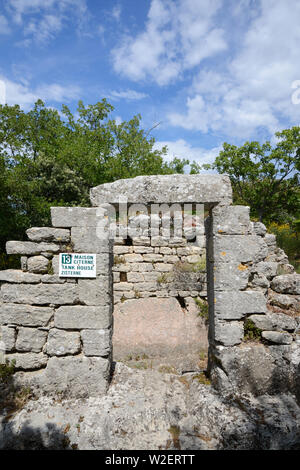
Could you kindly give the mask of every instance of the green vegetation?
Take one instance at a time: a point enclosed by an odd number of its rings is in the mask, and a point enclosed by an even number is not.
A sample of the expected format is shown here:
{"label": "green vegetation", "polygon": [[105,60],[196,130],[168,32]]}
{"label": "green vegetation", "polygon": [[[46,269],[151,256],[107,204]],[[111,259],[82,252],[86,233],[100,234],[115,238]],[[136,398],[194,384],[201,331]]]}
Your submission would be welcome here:
{"label": "green vegetation", "polygon": [[4,410],[5,412],[4,419],[7,421],[17,412],[23,408],[28,401],[32,394],[29,387],[24,387],[16,386],[13,382],[13,376],[15,372],[16,360],[9,361],[7,358],[4,363],[0,363],[0,411],[2,414]]}
{"label": "green vegetation", "polygon": [[206,258],[202,258],[201,260],[195,263],[191,263],[183,261],[176,262],[174,266],[175,270],[182,272],[187,272],[185,273],[191,272],[195,273],[200,272],[205,272],[206,268]]}
{"label": "green vegetation", "polygon": [[194,299],[196,305],[197,305],[199,311],[198,315],[202,318],[207,321],[209,317],[209,307],[207,302],[197,298]]}
{"label": "green vegetation", "polygon": [[293,128],[276,133],[277,142],[273,147],[269,141],[262,144],[255,142],[247,142],[240,147],[224,143],[223,148],[213,165],[205,165],[206,168],[214,168],[220,173],[225,173],[229,175],[233,186],[235,203],[248,204],[251,208],[251,215],[266,223],[271,221],[284,222],[299,219],[300,203],[299,173],[300,167],[300,127]]}
{"label": "green vegetation", "polygon": [[[185,159],[174,158],[171,162],[166,162],[167,147],[155,151],[155,140],[148,131],[141,128],[141,115],[119,124],[110,116],[114,109],[105,98],[95,104],[85,106],[81,100],[74,115],[65,104],[60,112],[47,107],[40,99],[28,113],[18,106],[0,105],[0,269],[19,267],[19,257],[5,255],[5,244],[7,240],[24,240],[27,227],[50,225],[50,206],[89,206],[89,188],[119,179],[145,175],[183,173],[190,162]],[[288,254],[295,266],[299,266],[300,188],[299,181],[300,159],[300,126],[276,133],[277,142],[273,145],[269,142],[247,142],[239,147],[226,143],[213,164],[201,166],[195,162],[190,165],[190,174],[198,173],[203,169],[212,169],[229,175],[233,187],[234,203],[250,205],[252,217],[264,222],[272,230],[277,232],[278,243]],[[201,272],[205,270],[205,260],[186,269],[186,272]],[[278,228],[286,225],[286,229]]]}
{"label": "green vegetation", "polygon": [[256,142],[247,142],[239,147],[227,143],[223,143],[223,149],[212,165],[202,165],[206,169],[214,169],[221,173],[229,174],[233,189],[233,200],[235,204],[249,205],[251,209],[251,217],[264,223],[272,233],[277,235],[278,244],[287,254],[291,262],[299,273],[300,245],[300,187],[299,182],[300,160],[300,126],[275,133],[276,143],[273,145],[268,141],[263,144]]}
{"label": "green vegetation", "polygon": [[261,341],[261,330],[255,326],[255,324],[250,319],[246,319],[244,326],[244,340],[247,341]]}
{"label": "green vegetation", "polygon": [[173,374],[178,375],[178,372],[174,366],[168,365],[161,365],[158,369],[159,372],[162,373]]}
{"label": "green vegetation", "polygon": [[169,282],[170,280],[170,276],[167,275],[169,274],[164,273],[162,274],[157,278],[157,282],[160,284],[164,284]]}
{"label": "green vegetation", "polygon": [[197,380],[198,382],[199,383],[203,385],[211,385],[211,383],[210,379],[206,376],[204,372],[202,372],[193,376],[193,380]]}
{"label": "green vegetation", "polygon": [[172,424],[168,430],[169,433],[171,434],[174,447],[179,450],[181,449],[179,437],[180,437],[180,427]]}
{"label": "green vegetation", "polygon": [[50,275],[54,275],[54,271],[52,263],[52,260],[49,260],[47,268],[47,274]]}
{"label": "green vegetation", "polygon": [[114,265],[124,264],[126,261],[124,256],[120,256],[116,255],[114,257]]}
{"label": "green vegetation", "polygon": [[289,260],[294,266],[299,274],[300,272],[300,224],[298,219],[294,223],[288,224],[279,224],[273,221],[268,227],[268,231],[276,235],[276,239],[279,247],[283,249],[289,258]]}
{"label": "green vegetation", "polygon": [[4,363],[0,363],[0,383],[5,383],[11,378],[15,371],[15,366],[16,362],[15,360],[9,361],[7,358],[6,361]]}
{"label": "green vegetation", "polygon": [[[50,206],[89,206],[89,189],[94,186],[119,179],[145,175],[183,173],[188,161],[176,158],[169,162],[163,160],[167,152],[166,146],[161,150],[154,150],[155,139],[145,130],[141,128],[141,116],[137,115],[128,121],[119,124],[109,117],[114,108],[103,98],[95,104],[85,106],[81,100],[74,116],[67,106],[63,105],[61,113],[48,107],[39,99],[31,111],[25,112],[18,106],[0,105],[0,252],[4,253],[6,241],[12,239],[25,239],[25,230],[32,226],[47,226],[50,222]],[[0,262],[0,268],[6,267],[11,260],[2,255]]]}

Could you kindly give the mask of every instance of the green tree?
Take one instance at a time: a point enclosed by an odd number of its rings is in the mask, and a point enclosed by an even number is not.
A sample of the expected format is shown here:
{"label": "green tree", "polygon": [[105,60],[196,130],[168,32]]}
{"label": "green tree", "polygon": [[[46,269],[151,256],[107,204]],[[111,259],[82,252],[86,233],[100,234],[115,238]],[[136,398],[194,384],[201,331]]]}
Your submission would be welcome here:
{"label": "green tree", "polygon": [[205,165],[205,168],[214,168],[220,173],[225,173],[229,175],[233,188],[235,203],[246,204],[250,206],[252,215],[267,222],[273,220],[281,222],[297,218],[300,208],[299,174],[300,150],[300,127],[293,128],[275,133],[278,143],[273,147],[269,141],[263,144],[256,142],[247,142],[240,147],[224,143],[223,148],[213,165]]}
{"label": "green tree", "polygon": [[119,123],[108,117],[114,108],[104,99],[96,104],[86,106],[80,100],[75,116],[68,107],[63,105],[61,114],[55,109],[47,108],[41,100],[37,101],[32,110],[26,113],[18,106],[0,105],[0,181],[1,185],[0,204],[0,249],[4,250],[5,242],[9,239],[22,239],[28,226],[49,225],[50,205],[89,205],[89,189],[94,186],[119,179],[143,175],[177,173],[182,173],[188,161],[177,158],[168,163],[164,160],[168,149],[154,150],[155,141],[141,126],[141,116],[137,115],[130,120]]}

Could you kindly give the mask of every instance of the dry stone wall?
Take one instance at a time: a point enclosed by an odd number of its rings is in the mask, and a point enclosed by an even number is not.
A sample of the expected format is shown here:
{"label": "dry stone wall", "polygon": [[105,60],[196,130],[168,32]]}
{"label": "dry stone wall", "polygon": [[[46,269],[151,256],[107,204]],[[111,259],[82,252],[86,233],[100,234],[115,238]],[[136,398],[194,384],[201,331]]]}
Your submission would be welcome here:
{"label": "dry stone wall", "polygon": [[[112,333],[113,283],[117,305],[142,297],[180,297],[186,299],[207,293],[209,308],[209,360],[208,371],[213,385],[223,393],[251,392],[255,394],[293,392],[300,401],[300,323],[299,319],[300,275],[295,273],[284,252],[277,247],[275,237],[267,233],[263,224],[250,222],[248,207],[231,205],[231,190],[229,178],[225,176],[185,175],[169,175],[161,177],[140,177],[91,189],[92,208],[52,208],[52,228],[33,228],[27,231],[29,240],[20,242],[12,241],[7,244],[7,253],[21,255],[21,269],[0,271],[0,307],[1,349],[7,359],[14,359],[20,380],[30,380],[30,385],[46,393],[60,393],[78,397],[103,394],[107,391],[112,358],[111,337]],[[155,237],[144,231],[141,238],[116,244],[114,248],[105,226],[107,219],[107,203],[117,204],[121,193],[130,202],[203,203],[210,212],[205,225],[206,247],[176,236],[168,240],[163,231]],[[58,276],[58,260],[60,252],[97,253],[97,275],[95,279],[65,279]],[[207,282],[200,268],[206,248]],[[178,265],[197,266],[195,270],[178,270]]]}
{"label": "dry stone wall", "polygon": [[[191,239],[184,236],[175,236],[167,237],[162,235],[154,236],[149,235],[150,215],[143,214],[134,218],[134,222],[137,226],[142,224],[146,227],[147,235],[116,241],[114,247],[114,263],[113,270],[114,292],[114,304],[130,299],[153,297],[206,297],[207,293],[206,276],[206,258],[205,241],[203,220],[199,220],[196,216],[191,216],[190,225],[203,234]],[[163,233],[161,220],[158,220],[158,226]]]}
{"label": "dry stone wall", "polygon": [[[108,385],[111,363],[112,307],[112,246],[107,233],[100,238],[96,235],[97,225],[97,212],[103,219],[104,211],[87,208],[52,208],[52,219],[53,227],[33,228],[27,230],[28,242],[11,241],[7,243],[7,253],[21,255],[22,270],[10,270],[0,271],[1,296],[0,313],[1,348],[8,360],[15,360],[16,370],[20,379],[30,377],[31,386],[49,393],[57,393],[75,396],[84,396],[105,393]],[[93,279],[76,279],[59,277],[59,252],[97,253],[97,277]]]}
{"label": "dry stone wall", "polygon": [[285,391],[291,391],[299,397],[300,321],[300,275],[296,274],[283,250],[277,247],[275,236],[267,233],[264,225],[260,223],[251,223],[249,217],[249,208],[241,206],[214,207],[207,223],[208,242],[208,293],[210,309],[210,326],[209,330],[210,350],[210,374],[213,384],[223,392],[245,391],[259,395],[265,393],[279,393]]}

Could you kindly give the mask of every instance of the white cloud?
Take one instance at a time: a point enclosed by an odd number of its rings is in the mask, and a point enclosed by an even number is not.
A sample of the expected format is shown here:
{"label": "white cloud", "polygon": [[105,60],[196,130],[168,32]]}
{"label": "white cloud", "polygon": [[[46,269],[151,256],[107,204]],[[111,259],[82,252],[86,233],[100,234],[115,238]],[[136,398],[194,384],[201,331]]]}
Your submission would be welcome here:
{"label": "white cloud", "polygon": [[7,18],[3,15],[0,15],[0,34],[9,34],[11,30],[8,24]]}
{"label": "white cloud", "polygon": [[86,0],[8,0],[6,4],[6,8],[15,23],[19,25],[23,25],[23,33],[28,38],[20,42],[20,45],[30,45],[31,39],[43,43],[55,37],[57,33],[61,31],[65,23],[71,18],[76,18],[78,30],[80,30],[81,25],[88,13]]}
{"label": "white cloud", "polygon": [[116,116],[115,119],[116,124],[118,125],[122,124],[123,120],[121,116]]}
{"label": "white cloud", "polygon": [[6,97],[6,103],[10,105],[18,104],[22,108],[26,110],[30,108],[38,99],[42,99],[44,101],[52,101],[60,103],[64,101],[67,102],[78,98],[80,94],[80,88],[76,86],[62,86],[58,84],[45,84],[33,89],[32,89],[27,85],[21,83],[17,83],[0,76],[1,81],[3,81],[5,85]]}
{"label": "white cloud", "polygon": [[174,141],[159,141],[155,142],[154,148],[160,150],[164,146],[168,146],[167,160],[170,161],[175,157],[180,158],[185,158],[191,161],[195,161],[200,164],[208,163],[212,163],[218,155],[222,147],[216,147],[208,150],[200,147],[195,147],[191,146],[188,142],[183,139],[181,139]]}
{"label": "white cloud", "polygon": [[191,69],[200,64],[204,59],[212,56],[226,48],[226,44],[223,35],[223,30],[214,26],[214,17],[222,4],[221,0],[169,0],[152,0],[145,29],[135,37],[129,36],[123,37],[121,44],[112,51],[112,56],[114,68],[118,73],[122,74],[135,81],[143,80],[148,78],[160,85],[165,85],[180,77],[183,71]]}
{"label": "white cloud", "polygon": [[24,32],[25,36],[33,36],[37,42],[45,43],[49,40],[54,38],[57,33],[62,29],[62,18],[54,15],[46,15],[40,20],[33,20],[24,28]]}
{"label": "white cloud", "polygon": [[110,95],[111,99],[117,99],[115,100],[124,99],[129,101],[136,100],[140,100],[146,98],[148,95],[144,93],[135,91],[136,90],[128,90],[124,91],[114,91],[110,92]]}
{"label": "white cloud", "polygon": [[111,14],[112,16],[116,21],[120,21],[120,19],[122,11],[121,5],[116,5],[112,10]]}
{"label": "white cloud", "polygon": [[[169,120],[171,124],[192,130],[198,130],[203,132],[216,131],[239,138],[250,138],[257,133],[258,128],[264,128],[271,134],[280,128],[282,120],[289,120],[293,125],[300,123],[300,108],[292,104],[291,97],[292,93],[291,87],[294,80],[300,79],[299,65],[300,59],[300,51],[299,47],[300,37],[299,21],[300,17],[300,4],[298,0],[291,0],[287,2],[279,2],[275,0],[261,0],[254,19],[247,30],[236,55],[222,72],[208,68],[200,71],[194,79],[193,85],[186,100],[186,111],[184,115],[174,112],[169,112]],[[257,7],[259,2],[254,2]]]}

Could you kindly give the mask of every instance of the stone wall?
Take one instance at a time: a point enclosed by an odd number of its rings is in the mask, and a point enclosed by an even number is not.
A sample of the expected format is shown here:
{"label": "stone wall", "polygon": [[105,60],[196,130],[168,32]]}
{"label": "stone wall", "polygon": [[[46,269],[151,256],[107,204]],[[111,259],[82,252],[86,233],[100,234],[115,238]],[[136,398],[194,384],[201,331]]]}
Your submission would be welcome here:
{"label": "stone wall", "polygon": [[[1,297],[0,314],[1,336],[1,344],[7,359],[15,361],[19,379],[30,377],[31,386],[49,393],[58,393],[79,396],[105,393],[108,385],[111,363],[112,307],[112,247],[107,233],[100,238],[96,236],[98,215],[103,218],[104,211],[88,208],[61,208],[52,208],[52,227],[34,228],[27,230],[28,242],[11,241],[7,243],[7,253],[21,255],[22,270],[12,270],[0,271]],[[73,279],[59,277],[59,252],[97,253],[97,277],[93,279]]]}
{"label": "stone wall", "polygon": [[214,207],[207,222],[208,228],[208,291],[210,310],[210,326],[209,330],[210,350],[209,372],[214,386],[223,392],[245,391],[259,395],[265,393],[279,393],[283,391],[291,391],[299,396],[300,373],[299,369],[300,349],[300,275],[296,274],[283,250],[277,247],[275,236],[267,233],[264,225],[260,223],[251,223],[249,217],[249,208],[241,206]]}
{"label": "stone wall", "polygon": [[[213,385],[223,393],[250,392],[255,394],[293,392],[300,401],[300,325],[299,316],[300,276],[295,273],[284,252],[277,247],[275,237],[267,233],[264,225],[250,222],[248,206],[231,206],[231,189],[228,177],[215,175],[211,177],[200,175],[171,175],[162,177],[142,177],[93,188],[90,199],[94,205],[111,202],[116,205],[120,191],[130,202],[205,203],[210,212],[205,227],[206,241],[207,293],[204,272],[197,268],[203,264],[204,246],[178,236],[168,239],[163,231],[154,237],[145,232],[139,240],[133,238],[113,247],[105,227],[107,219],[107,206],[88,208],[52,208],[52,228],[34,228],[27,231],[29,242],[7,242],[7,253],[21,255],[21,270],[0,271],[1,296],[0,303],[1,346],[7,358],[15,360],[19,379],[30,380],[31,386],[46,393],[70,394],[77,397],[103,394],[107,390],[112,360],[112,346],[113,274],[116,307],[146,297],[169,297],[187,302],[197,296],[207,295],[209,306],[209,372]],[[97,279],[63,279],[58,276],[58,256],[60,252],[97,253]],[[190,266],[187,270],[177,268],[184,266]]]}
{"label": "stone wall", "polygon": [[128,218],[129,227],[138,229],[141,236],[129,237],[125,240],[116,238],[114,248],[113,284],[114,290],[114,329],[113,342],[114,360],[123,361],[133,367],[167,368],[179,372],[186,370],[198,370],[206,367],[208,347],[207,320],[208,312],[207,308],[206,257],[203,215],[191,215],[183,213],[184,205],[176,204],[177,212],[170,210],[164,213],[152,214],[150,206],[145,208],[145,212]]}
{"label": "stone wall", "polygon": [[[130,299],[152,297],[206,297],[207,293],[206,276],[206,256],[203,220],[197,224],[202,228],[202,235],[192,239],[182,236],[173,236],[167,237],[162,235],[156,236],[151,235],[131,238],[115,242],[114,249],[114,264],[113,268],[114,296],[114,304]],[[144,214],[134,218],[136,224],[143,223],[149,233],[150,216]]]}

